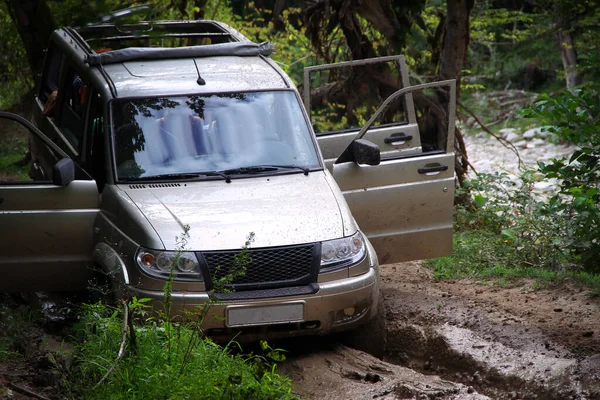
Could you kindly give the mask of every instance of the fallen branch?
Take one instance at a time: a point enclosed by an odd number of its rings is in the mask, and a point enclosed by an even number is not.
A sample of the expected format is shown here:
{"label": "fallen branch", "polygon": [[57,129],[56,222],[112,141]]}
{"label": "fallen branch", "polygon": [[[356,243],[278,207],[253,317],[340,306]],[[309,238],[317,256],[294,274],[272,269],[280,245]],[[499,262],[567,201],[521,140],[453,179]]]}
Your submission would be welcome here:
{"label": "fallen branch", "polygon": [[506,148],[514,152],[517,157],[518,161],[518,166],[520,169],[523,163],[519,153],[516,147],[509,141],[493,133],[471,110],[466,107],[460,102],[458,102],[459,106],[464,110],[471,116],[472,116],[482,129],[496,139]]}
{"label": "fallen branch", "polygon": [[17,385],[13,383],[9,382],[9,387],[17,392],[18,392],[25,395],[42,400],[50,400],[50,399],[44,396],[38,394],[26,388]]}
{"label": "fallen branch", "polygon": [[117,365],[124,355],[125,351],[125,346],[127,338],[127,331],[129,327],[129,322],[128,324],[129,316],[129,310],[127,302],[124,298],[122,302],[124,309],[124,321],[122,331],[122,339],[119,351],[116,360],[110,368],[97,384],[92,388],[92,391],[98,388],[111,373],[113,372]]}

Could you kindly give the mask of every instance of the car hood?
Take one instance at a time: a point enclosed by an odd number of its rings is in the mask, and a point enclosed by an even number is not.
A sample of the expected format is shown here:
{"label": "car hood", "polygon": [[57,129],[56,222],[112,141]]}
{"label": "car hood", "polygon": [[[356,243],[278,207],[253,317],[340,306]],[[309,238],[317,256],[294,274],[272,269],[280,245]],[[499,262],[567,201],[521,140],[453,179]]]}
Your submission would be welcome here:
{"label": "car hood", "polygon": [[[234,179],[228,184],[223,179],[199,182],[123,185],[123,189],[149,222],[167,250],[183,248],[190,250],[214,250],[237,249],[242,247],[250,233],[254,233],[254,241],[250,247],[281,246],[329,240],[344,236],[344,225],[340,207],[348,207],[344,204],[339,204],[326,178],[325,171],[316,171],[306,176],[302,173]],[[182,242],[185,226],[189,226],[189,237]]]}

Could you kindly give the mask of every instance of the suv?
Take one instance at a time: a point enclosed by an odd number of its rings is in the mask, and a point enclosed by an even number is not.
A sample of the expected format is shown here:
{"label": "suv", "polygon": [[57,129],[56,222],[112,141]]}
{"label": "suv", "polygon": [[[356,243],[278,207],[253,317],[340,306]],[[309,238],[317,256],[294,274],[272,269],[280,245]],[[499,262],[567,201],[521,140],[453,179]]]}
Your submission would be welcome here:
{"label": "suv", "polygon": [[[305,72],[304,104],[292,80],[268,56],[273,50],[268,44],[255,44],[225,24],[212,21],[166,21],[123,26],[110,24],[56,30],[51,37],[33,111],[33,125],[17,116],[2,112],[0,117],[12,119],[31,131],[31,182],[0,182],[0,262],[2,291],[68,290],[83,289],[98,270],[109,276],[118,294],[148,298],[159,308],[164,301],[163,286],[173,271],[172,308],[176,314],[210,303],[211,311],[204,320],[204,331],[213,336],[256,330],[269,336],[324,333],[355,328],[377,315],[379,264],[449,255],[451,251],[454,180],[453,132],[455,91],[454,80],[410,86],[403,57],[399,56],[307,68]],[[310,118],[310,74],[382,62],[397,65],[403,88],[392,94],[362,129],[314,133]],[[415,90],[449,87],[449,109],[446,136],[437,146],[423,146],[412,95]],[[216,290],[250,236],[246,272],[224,282],[225,291]],[[375,126],[376,119],[397,99],[402,97],[407,120]]]}

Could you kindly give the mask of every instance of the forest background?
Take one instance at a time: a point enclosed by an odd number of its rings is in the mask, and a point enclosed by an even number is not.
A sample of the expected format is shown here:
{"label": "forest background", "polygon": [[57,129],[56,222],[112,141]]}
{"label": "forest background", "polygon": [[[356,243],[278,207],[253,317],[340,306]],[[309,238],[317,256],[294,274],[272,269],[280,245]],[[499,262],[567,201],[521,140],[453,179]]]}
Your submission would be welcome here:
{"label": "forest background", "polygon": [[[146,19],[215,19],[231,25],[255,42],[270,41],[278,48],[273,57],[300,87],[305,66],[398,54],[405,55],[412,84],[454,78],[459,82],[458,127],[456,137],[457,204],[455,211],[456,230],[454,257],[431,262],[438,277],[472,276],[489,273],[544,276],[577,276],[594,283],[600,270],[599,158],[600,154],[598,79],[600,60],[596,45],[600,38],[600,2],[593,0],[429,0],[417,1],[371,0],[259,0],[252,2],[237,0],[156,0],[142,16]],[[43,65],[45,42],[54,28],[61,26],[80,26],[99,21],[115,10],[136,6],[133,2],[114,0],[83,2],[72,0],[2,0],[0,10],[0,107],[26,114],[30,110],[35,82]],[[549,141],[574,144],[578,149],[572,157],[541,164],[533,170],[522,170],[518,182],[508,182],[506,175],[467,174],[470,165],[463,137],[471,131],[483,131],[513,148],[511,143],[497,134],[501,128],[514,127],[520,133],[534,126],[543,128]],[[379,95],[372,104],[363,104],[360,74],[339,77],[336,84],[313,94],[323,106],[315,121],[336,129],[362,125],[385,96],[397,89],[383,73],[368,90]],[[559,183],[556,192],[542,199],[533,196],[531,187],[540,179],[554,179]],[[24,152],[23,143],[5,147],[0,158],[16,163]],[[423,115],[436,108],[423,101],[420,110]]]}

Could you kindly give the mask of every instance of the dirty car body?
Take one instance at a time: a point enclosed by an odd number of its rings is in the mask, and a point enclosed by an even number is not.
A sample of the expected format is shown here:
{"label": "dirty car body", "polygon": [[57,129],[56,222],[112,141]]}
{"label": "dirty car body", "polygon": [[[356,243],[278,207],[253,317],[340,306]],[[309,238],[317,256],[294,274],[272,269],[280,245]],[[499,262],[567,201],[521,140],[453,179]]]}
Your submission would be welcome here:
{"label": "dirty car body", "polygon": [[[210,305],[203,329],[215,338],[242,331],[247,337],[326,333],[356,328],[376,316],[379,291],[379,261],[390,262],[447,255],[451,248],[451,213],[454,179],[451,131],[443,149],[430,153],[420,151],[414,108],[405,124],[315,135],[305,106],[291,79],[268,57],[269,46],[254,45],[229,26],[211,21],[153,23],[153,27],[189,35],[202,31],[212,44],[170,48],[131,48],[114,25],[57,30],[51,39],[44,72],[36,99],[32,131],[32,182],[0,183],[0,264],[4,277],[0,290],[82,290],[98,272],[109,276],[116,294],[149,298],[158,310],[164,303],[163,287],[171,272],[175,273],[172,296],[174,317]],[[243,274],[221,283],[250,236],[247,254],[251,260]],[[53,91],[59,94],[53,114],[43,111]],[[407,76],[404,88],[391,96],[412,98]],[[442,82],[454,97],[454,82]],[[73,165],[72,177],[64,173],[64,165]],[[111,48],[102,54],[93,51],[101,46]],[[395,59],[406,72],[402,57]]]}

